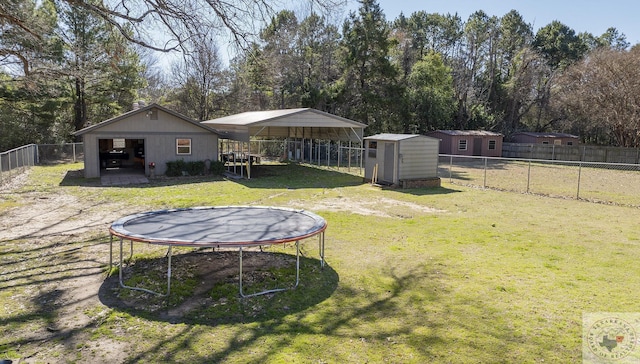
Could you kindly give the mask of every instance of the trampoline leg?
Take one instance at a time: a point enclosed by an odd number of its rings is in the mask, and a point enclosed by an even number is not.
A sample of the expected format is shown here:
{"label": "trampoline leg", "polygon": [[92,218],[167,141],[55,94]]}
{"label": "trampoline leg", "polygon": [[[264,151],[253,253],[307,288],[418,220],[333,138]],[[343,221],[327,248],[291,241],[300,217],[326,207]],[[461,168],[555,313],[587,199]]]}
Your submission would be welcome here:
{"label": "trampoline leg", "polygon": [[300,258],[300,249],[299,247],[300,241],[296,241],[296,280],[295,285],[291,288],[297,288],[297,287],[299,284],[299,278]]}
{"label": "trampoline leg", "polygon": [[324,268],[325,263],[324,256],[325,241],[324,236],[324,232],[322,232],[319,236],[319,253],[321,260],[321,268]]}
{"label": "trampoline leg", "polygon": [[261,295],[278,292],[297,288],[299,284],[300,253],[299,242],[300,241],[296,241],[296,278],[294,286],[289,287],[272,289],[250,294],[245,295],[243,291],[243,272],[242,247],[239,248],[239,293],[241,298],[246,298]]}
{"label": "trampoline leg", "polygon": [[243,294],[243,283],[242,285],[243,279],[243,261],[242,257],[243,253],[242,248],[241,246],[239,249],[239,293],[241,297],[248,297]]}
{"label": "trampoline leg", "polygon": [[113,249],[112,244],[113,246],[113,235],[110,235],[110,250],[109,265],[109,269],[107,273],[107,277],[109,277],[111,274],[113,263],[112,253]]}
{"label": "trampoline leg", "polygon": [[[120,242],[119,261],[120,264],[119,269],[119,283],[120,287],[128,289],[135,290],[157,295],[163,297],[167,297],[169,294],[170,285],[171,265],[171,247],[169,248],[168,265],[168,285],[166,294],[159,293],[154,291],[142,288],[134,287],[125,285],[123,281],[123,238],[120,238]],[[131,258],[133,254],[133,242],[131,239]]]}
{"label": "trampoline leg", "polygon": [[168,254],[168,261],[167,280],[167,288],[166,295],[163,296],[169,296],[170,292],[171,276],[171,270],[172,250],[172,246],[169,246],[167,254]]}

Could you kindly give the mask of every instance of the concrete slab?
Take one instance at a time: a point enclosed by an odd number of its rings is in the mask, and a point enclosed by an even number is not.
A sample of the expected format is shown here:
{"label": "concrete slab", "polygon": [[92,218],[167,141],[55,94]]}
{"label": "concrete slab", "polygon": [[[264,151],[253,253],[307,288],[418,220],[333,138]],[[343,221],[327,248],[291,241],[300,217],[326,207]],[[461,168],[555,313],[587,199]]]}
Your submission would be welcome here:
{"label": "concrete slab", "polygon": [[111,170],[109,171],[103,171],[101,178],[101,186],[119,186],[128,185],[145,184],[149,183],[148,178],[144,175],[140,173],[124,172]]}

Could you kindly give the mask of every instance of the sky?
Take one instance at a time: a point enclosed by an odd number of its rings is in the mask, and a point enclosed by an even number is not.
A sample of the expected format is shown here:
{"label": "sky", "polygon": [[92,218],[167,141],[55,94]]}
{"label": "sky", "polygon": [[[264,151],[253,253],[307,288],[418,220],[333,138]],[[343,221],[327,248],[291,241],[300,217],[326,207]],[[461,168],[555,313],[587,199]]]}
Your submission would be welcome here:
{"label": "sky", "polygon": [[[555,20],[557,20],[571,28],[577,33],[588,32],[596,36],[600,36],[610,27],[614,27],[621,33],[625,34],[628,42],[632,45],[640,43],[640,1],[636,0],[430,0],[377,0],[388,21],[394,20],[401,12],[407,17],[413,12],[422,10],[428,13],[453,14],[457,13],[464,22],[475,11],[482,10],[488,15],[501,17],[513,9],[520,14],[525,22],[531,24],[534,32]],[[352,0],[348,7],[352,12],[358,9],[358,3]]]}
{"label": "sky", "polygon": [[[429,13],[452,14],[458,14],[464,22],[474,11],[483,10],[487,15],[502,17],[514,8],[522,17],[525,22],[531,24],[534,34],[541,28],[556,20],[566,25],[577,33],[588,32],[596,36],[600,36],[610,27],[614,27],[621,33],[626,34],[626,40],[632,45],[640,43],[640,1],[636,0],[377,0],[388,21],[393,21],[401,12],[408,17],[411,13],[422,10]],[[229,39],[221,41],[220,48],[220,55],[226,65],[238,48],[228,45]],[[333,20],[340,26],[347,17],[350,11],[357,11],[359,4],[356,0],[348,0],[348,4],[339,17],[344,18]],[[309,9],[300,5],[300,0],[284,0],[288,8],[295,10]],[[179,58],[175,53],[172,58],[159,54],[160,67],[167,67],[172,60]]]}

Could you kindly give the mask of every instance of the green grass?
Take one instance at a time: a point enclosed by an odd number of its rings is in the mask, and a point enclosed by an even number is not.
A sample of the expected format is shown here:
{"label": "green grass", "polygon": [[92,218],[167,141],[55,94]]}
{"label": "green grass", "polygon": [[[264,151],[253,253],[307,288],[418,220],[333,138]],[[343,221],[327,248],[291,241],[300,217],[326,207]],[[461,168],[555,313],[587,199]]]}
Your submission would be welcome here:
{"label": "green grass", "polygon": [[[443,188],[402,190],[380,189],[361,183],[361,177],[297,165],[264,167],[262,176],[248,181],[229,181],[216,178],[193,178],[164,181],[142,187],[99,187],[81,179],[63,182],[66,168],[77,169],[82,166],[34,167],[25,190],[75,194],[96,203],[120,203],[122,215],[151,209],[209,205],[255,204],[304,207],[326,218],[326,270],[319,270],[315,242],[302,243],[304,256],[301,266],[301,286],[291,291],[239,300],[234,279],[216,285],[208,294],[208,305],[189,312],[185,317],[168,319],[163,315],[189,297],[195,281],[175,282],[175,301],[157,301],[158,309],[141,311],[106,305],[85,310],[94,322],[70,334],[96,342],[115,339],[126,346],[127,362],[324,363],[362,362],[428,363],[568,363],[581,361],[582,314],[586,312],[640,312],[637,294],[640,283],[640,245],[637,235],[637,208],[472,188],[443,182]],[[5,278],[0,284],[0,330],[21,333],[0,338],[0,356],[16,357],[42,346],[75,358],[77,347],[30,341],[27,328],[37,328],[55,319],[58,306],[47,306],[30,297],[38,294],[37,279],[26,275],[29,270],[44,275],[32,251],[20,249],[24,242],[6,241],[0,244],[1,272]],[[292,270],[269,270],[277,284],[290,282]],[[143,248],[136,262],[160,258],[163,253]],[[71,237],[63,247],[85,249],[90,241]],[[366,215],[351,213],[364,204],[384,214]],[[131,278],[151,285],[156,278],[137,273]],[[49,260],[60,260],[58,245],[51,246]],[[285,247],[273,252],[291,257],[295,250]],[[330,208],[337,200],[349,205],[347,209]],[[95,231],[106,244],[106,231]],[[19,261],[23,268],[10,272]]]}

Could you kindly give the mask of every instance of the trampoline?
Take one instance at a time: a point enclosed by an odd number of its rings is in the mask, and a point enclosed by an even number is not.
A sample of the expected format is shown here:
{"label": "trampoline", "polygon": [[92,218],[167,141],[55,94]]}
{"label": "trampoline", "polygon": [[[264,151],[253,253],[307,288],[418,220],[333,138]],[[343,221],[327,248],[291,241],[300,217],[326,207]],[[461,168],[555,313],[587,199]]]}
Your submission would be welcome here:
{"label": "trampoline", "polygon": [[[247,297],[277,292],[298,287],[299,282],[300,254],[300,241],[317,235],[321,267],[324,267],[324,232],[328,224],[323,218],[311,212],[279,207],[251,206],[217,206],[153,211],[126,216],[114,222],[110,227],[110,269],[113,265],[113,247],[114,237],[119,238],[119,285],[124,288],[165,296],[170,295],[172,247],[192,247],[237,248],[239,252],[239,293],[241,297]],[[271,289],[256,293],[245,295],[243,291],[243,263],[242,258],[243,248],[287,243],[295,241],[296,251],[296,272],[295,283],[289,287]],[[129,240],[131,258],[133,254],[133,243],[137,242],[167,246],[167,289],[165,294],[142,288],[125,285],[122,278],[123,264],[123,246],[125,240]]]}

